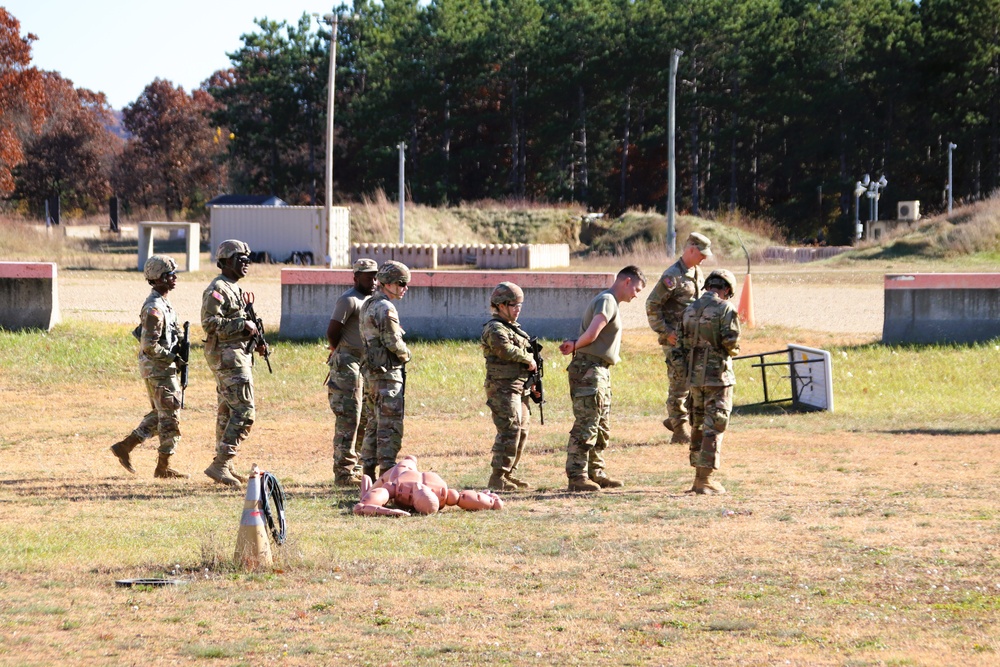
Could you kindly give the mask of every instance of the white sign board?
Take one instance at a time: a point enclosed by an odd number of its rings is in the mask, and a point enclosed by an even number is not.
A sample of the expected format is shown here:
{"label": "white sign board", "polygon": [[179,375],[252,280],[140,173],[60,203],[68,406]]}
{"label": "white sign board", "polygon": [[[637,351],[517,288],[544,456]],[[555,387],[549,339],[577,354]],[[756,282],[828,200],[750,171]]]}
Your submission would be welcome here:
{"label": "white sign board", "polygon": [[832,363],[830,353],[826,351],[797,345],[789,344],[788,349],[793,406],[803,409],[834,411],[834,402],[832,384]]}

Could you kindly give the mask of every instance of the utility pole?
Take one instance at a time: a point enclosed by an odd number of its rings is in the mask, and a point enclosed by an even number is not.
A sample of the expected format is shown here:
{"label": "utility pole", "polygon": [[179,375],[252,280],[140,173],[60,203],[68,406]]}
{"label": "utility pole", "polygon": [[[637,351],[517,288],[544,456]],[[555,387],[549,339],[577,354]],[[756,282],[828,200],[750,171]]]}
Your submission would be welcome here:
{"label": "utility pole", "polygon": [[399,181],[398,187],[399,211],[399,244],[405,243],[404,227],[405,217],[405,170],[404,166],[405,162],[405,152],[406,144],[402,142],[397,145],[399,153],[398,179]]}

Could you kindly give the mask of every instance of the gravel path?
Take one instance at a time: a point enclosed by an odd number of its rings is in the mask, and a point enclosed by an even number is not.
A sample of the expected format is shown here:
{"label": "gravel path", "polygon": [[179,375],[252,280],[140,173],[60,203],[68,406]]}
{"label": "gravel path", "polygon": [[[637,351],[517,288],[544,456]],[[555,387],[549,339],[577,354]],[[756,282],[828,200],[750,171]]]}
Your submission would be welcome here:
{"label": "gravel path", "polygon": [[[753,288],[755,313],[758,324],[776,325],[821,332],[876,335],[881,333],[883,321],[883,291],[881,273],[859,278],[850,272],[807,273],[800,269],[786,271],[776,270],[754,274]],[[137,322],[139,308],[149,288],[138,272],[90,271],[61,271],[58,290],[63,319],[84,319],[122,323]],[[256,267],[240,284],[255,293],[257,311],[264,320],[276,327],[280,319],[280,267]],[[178,288],[169,296],[181,320],[198,321],[202,291],[215,274],[204,272],[179,274]],[[646,292],[622,308],[627,329],[647,327],[644,307]]]}

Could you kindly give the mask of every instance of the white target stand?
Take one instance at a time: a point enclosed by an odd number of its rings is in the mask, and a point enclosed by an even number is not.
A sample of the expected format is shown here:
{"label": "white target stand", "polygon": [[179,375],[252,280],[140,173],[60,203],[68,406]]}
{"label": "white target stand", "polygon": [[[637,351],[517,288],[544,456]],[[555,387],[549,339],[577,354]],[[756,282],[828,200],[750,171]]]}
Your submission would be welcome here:
{"label": "white target stand", "polygon": [[[791,402],[794,409],[809,411],[834,411],[834,401],[832,383],[832,359],[828,351],[793,344],[789,344],[788,349],[735,357],[733,361],[745,359],[756,359],[757,363],[752,364],[752,368],[760,368],[764,400],[750,405],[760,405],[787,402]],[[767,380],[767,368],[787,366],[789,373],[786,377],[790,381],[791,397],[772,397]],[[773,361],[766,360],[780,355],[787,360]]]}

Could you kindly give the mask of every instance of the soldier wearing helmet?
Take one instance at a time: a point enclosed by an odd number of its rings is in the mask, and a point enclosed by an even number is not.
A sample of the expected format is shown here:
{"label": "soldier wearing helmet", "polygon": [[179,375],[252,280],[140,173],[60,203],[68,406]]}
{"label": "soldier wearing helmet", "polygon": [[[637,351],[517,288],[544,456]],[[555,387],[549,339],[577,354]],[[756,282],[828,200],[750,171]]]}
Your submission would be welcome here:
{"label": "soldier wearing helmet", "polygon": [[492,449],[492,473],[487,485],[491,490],[512,491],[521,488],[528,488],[528,484],[517,478],[515,474],[527,437],[530,414],[528,381],[532,373],[538,368],[530,349],[530,338],[517,321],[524,301],[524,293],[519,286],[511,282],[501,282],[493,290],[490,301],[493,318],[484,325],[481,342],[486,365],[486,377],[484,385],[487,400],[497,432]]}
{"label": "soldier wearing helmet", "polygon": [[181,402],[180,367],[184,363],[178,356],[181,333],[176,314],[166,295],[176,287],[176,262],[167,255],[153,255],[144,263],[143,274],[152,289],[141,309],[139,326],[135,332],[140,342],[138,357],[141,376],[144,380],[152,409],[141,421],[138,427],[122,440],[112,445],[111,450],[125,469],[134,474],[135,470],[130,458],[131,450],[156,433],[159,437],[158,462],[153,475],[158,478],[186,478],[190,476],[170,468],[169,461],[180,439],[179,412]]}
{"label": "soldier wearing helmet", "polygon": [[724,269],[716,269],[705,279],[705,293],[685,309],[683,316],[683,345],[688,361],[688,379],[692,400],[692,434],[689,457],[690,465],[696,469],[695,481],[687,492],[701,494],[725,494],[725,487],[710,478],[721,465],[721,446],[732,409],[732,400],[735,378],[732,367],[732,358],[739,353],[740,325],[736,309],[729,301],[735,293],[736,281],[732,273]]}
{"label": "soldier wearing helmet", "polygon": [[400,325],[398,312],[393,302],[402,299],[407,292],[411,276],[408,267],[398,261],[387,260],[377,272],[378,287],[373,296],[363,304],[360,314],[360,331],[365,351],[365,359],[368,375],[364,381],[372,380],[370,395],[374,401],[374,418],[367,423],[361,454],[363,473],[376,480],[375,467],[377,462],[380,475],[393,467],[402,444],[405,388],[405,364],[411,360],[411,354],[403,339],[404,331]]}
{"label": "soldier wearing helmet", "polygon": [[673,432],[671,444],[688,444],[690,440],[689,418],[686,405],[689,393],[686,378],[687,372],[685,359],[681,349],[681,330],[683,313],[686,307],[702,294],[704,277],[699,265],[712,254],[710,240],[701,234],[692,232],[688,238],[681,256],[676,262],[665,270],[647,298],[646,309],[649,325],[657,334],[667,365],[669,388],[666,403],[667,417],[663,422],[664,426]]}
{"label": "soldier wearing helmet", "polygon": [[[257,336],[257,328],[246,312],[247,297],[245,292],[237,283],[247,275],[250,262],[250,247],[240,240],[226,240],[221,243],[216,251],[217,265],[222,271],[204,290],[201,312],[201,321],[206,337],[204,354],[216,380],[217,388],[216,456],[205,472],[208,477],[221,484],[237,488],[247,480],[236,472],[232,464],[239,446],[248,436],[255,419],[255,413],[252,350],[248,350],[248,344]],[[262,355],[265,351],[261,345],[256,351]]]}
{"label": "soldier wearing helmet", "polygon": [[328,359],[329,371],[327,383],[329,405],[336,416],[333,450],[334,484],[339,487],[360,486],[362,469],[359,463],[358,445],[364,434],[369,415],[363,410],[364,398],[364,382],[362,368],[365,354],[360,329],[360,310],[374,292],[378,265],[373,259],[360,258],[353,265],[354,285],[337,299],[328,325],[327,336],[330,352]]}

